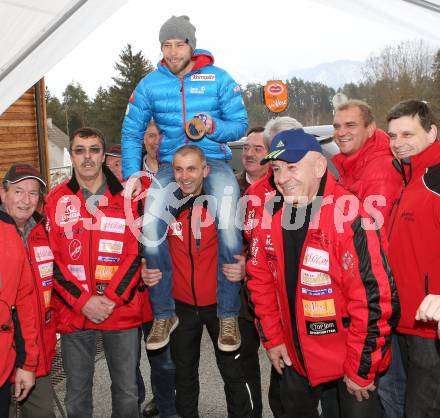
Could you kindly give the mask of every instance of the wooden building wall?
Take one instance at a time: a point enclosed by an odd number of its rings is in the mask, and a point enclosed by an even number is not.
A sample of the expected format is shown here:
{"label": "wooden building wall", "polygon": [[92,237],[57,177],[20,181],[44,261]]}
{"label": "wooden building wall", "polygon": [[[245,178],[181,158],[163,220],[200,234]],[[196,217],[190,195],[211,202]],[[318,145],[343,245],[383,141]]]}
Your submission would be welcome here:
{"label": "wooden building wall", "polygon": [[15,163],[28,163],[38,168],[46,179],[48,178],[48,155],[46,119],[45,92],[44,81],[42,80],[28,90],[0,116],[0,180],[4,175],[11,165]]}

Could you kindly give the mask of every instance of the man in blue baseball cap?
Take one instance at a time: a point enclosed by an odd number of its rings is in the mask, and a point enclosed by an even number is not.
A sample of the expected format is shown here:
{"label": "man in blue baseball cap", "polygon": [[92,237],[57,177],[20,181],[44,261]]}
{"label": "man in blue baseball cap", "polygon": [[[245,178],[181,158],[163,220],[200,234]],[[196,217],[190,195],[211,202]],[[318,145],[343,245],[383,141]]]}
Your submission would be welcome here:
{"label": "man in blue baseball cap", "polygon": [[279,133],[273,138],[269,154],[262,160],[262,164],[271,162],[277,194],[265,206],[266,213],[271,207],[273,212],[263,215],[272,220],[256,227],[253,234],[247,268],[248,279],[247,284],[254,307],[262,342],[274,367],[281,374],[280,394],[283,411],[282,416],[318,417],[317,407],[324,387],[333,386],[337,388],[342,412],[346,418],[380,417],[380,409],[375,383],[378,375],[388,367],[390,360],[389,348],[391,328],[397,321],[399,314],[396,289],[388,263],[382,251],[380,234],[371,227],[375,225],[371,217],[363,210],[356,197],[341,187],[329,171],[319,143],[314,137],[300,129],[291,129]]}

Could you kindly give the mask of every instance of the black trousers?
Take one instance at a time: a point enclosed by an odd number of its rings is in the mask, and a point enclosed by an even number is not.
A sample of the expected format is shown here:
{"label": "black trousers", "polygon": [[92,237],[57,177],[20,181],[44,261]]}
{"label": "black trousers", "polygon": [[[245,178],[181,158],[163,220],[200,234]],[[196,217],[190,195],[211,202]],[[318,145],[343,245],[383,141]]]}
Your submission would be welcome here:
{"label": "black trousers", "polygon": [[217,346],[219,331],[219,321],[217,317],[216,305],[199,308],[176,301],[176,313],[179,318],[179,325],[171,335],[171,351],[176,369],[176,407],[178,415],[182,418],[198,418],[198,399],[200,390],[199,377],[200,346],[204,325],[206,327],[214,347],[217,365],[223,380],[229,418],[248,418],[251,413],[251,400],[242,369],[240,357],[237,352],[226,353],[219,350]]}
{"label": "black trousers", "polygon": [[9,407],[11,399],[11,385],[8,378],[8,380],[0,387],[0,418],[7,418],[9,414]]}
{"label": "black trousers", "polygon": [[260,338],[253,322],[239,317],[239,325],[241,337],[240,357],[243,369],[244,375],[249,387],[252,399],[252,411],[250,418],[262,418],[262,409],[261,376],[258,352],[260,344]]}
{"label": "black trousers", "polygon": [[[307,379],[299,374],[291,367],[285,367],[280,385],[281,391],[281,400],[284,411],[282,418],[290,418],[294,417],[309,418],[319,418],[317,407],[325,385],[320,385],[312,389]],[[340,405],[340,410],[341,418],[380,418],[380,406],[377,391],[369,392],[370,398],[359,403],[354,396],[349,394],[346,388],[346,384],[341,379],[336,382]]]}
{"label": "black trousers", "polygon": [[405,414],[406,418],[436,418],[440,417],[440,340],[429,339],[416,336],[404,335],[398,335],[399,343],[402,356],[402,360],[407,376],[407,380],[405,404]]}

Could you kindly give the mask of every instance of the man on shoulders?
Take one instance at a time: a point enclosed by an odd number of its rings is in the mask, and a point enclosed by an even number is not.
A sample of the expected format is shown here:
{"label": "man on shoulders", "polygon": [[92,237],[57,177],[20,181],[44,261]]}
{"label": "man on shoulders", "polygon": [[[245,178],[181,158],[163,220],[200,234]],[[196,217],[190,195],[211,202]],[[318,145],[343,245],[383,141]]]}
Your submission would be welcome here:
{"label": "man on shoulders", "polygon": [[[218,274],[220,278],[219,287],[227,280],[222,271],[222,264],[235,262],[233,256],[242,250],[241,232],[235,225],[235,209],[239,200],[239,189],[233,173],[227,162],[231,157],[231,151],[227,145],[227,141],[235,141],[242,137],[247,127],[247,116],[239,86],[226,71],[214,65],[214,59],[210,52],[196,48],[196,30],[187,16],[173,16],[160,27],[159,38],[163,58],[156,69],[140,81],[130,98],[122,129],[122,145],[123,175],[125,179],[139,172],[141,165],[141,151],[143,136],[149,122],[153,118],[162,135],[159,147],[160,166],[149,192],[150,199],[146,200],[143,232],[145,256],[148,266],[159,269],[163,275],[161,282],[150,288],[150,300],[153,308],[154,320],[152,331],[147,339],[147,349],[160,349],[168,343],[170,334],[178,324],[172,297],[172,268],[166,236],[169,221],[173,216],[174,205],[180,206],[170,195],[168,187],[174,187],[171,163],[174,153],[190,141],[205,153],[211,172],[204,182],[205,192],[217,199],[218,204],[213,215],[218,229],[219,249]],[[240,309],[239,283],[234,283],[235,293],[227,309],[218,312],[220,327],[228,327],[231,321],[237,322]],[[141,191],[141,182],[135,181],[132,191],[135,196]],[[232,348],[222,344],[225,349],[231,349],[241,341],[237,326],[237,331]],[[234,213],[225,209],[232,206]]]}

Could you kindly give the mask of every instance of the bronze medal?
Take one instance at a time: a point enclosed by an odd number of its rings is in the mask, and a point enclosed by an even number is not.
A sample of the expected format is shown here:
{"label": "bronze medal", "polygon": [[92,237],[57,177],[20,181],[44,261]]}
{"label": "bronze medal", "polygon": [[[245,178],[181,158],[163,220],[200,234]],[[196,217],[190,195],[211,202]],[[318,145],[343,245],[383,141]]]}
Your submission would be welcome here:
{"label": "bronze medal", "polygon": [[189,138],[193,141],[198,141],[202,139],[206,132],[206,127],[203,121],[198,117],[194,117],[187,122],[186,129],[186,133],[188,137]]}

